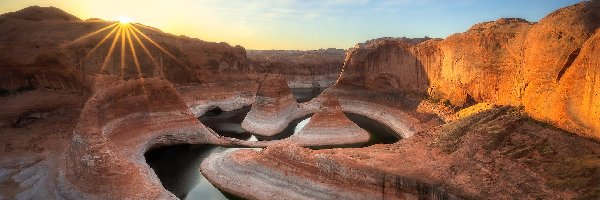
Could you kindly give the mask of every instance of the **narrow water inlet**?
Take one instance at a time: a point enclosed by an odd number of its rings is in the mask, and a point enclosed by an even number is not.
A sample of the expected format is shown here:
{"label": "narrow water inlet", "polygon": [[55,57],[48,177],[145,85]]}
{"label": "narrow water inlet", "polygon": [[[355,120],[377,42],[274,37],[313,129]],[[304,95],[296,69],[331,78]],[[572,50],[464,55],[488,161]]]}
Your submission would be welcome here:
{"label": "narrow water inlet", "polygon": [[369,146],[375,144],[390,144],[395,143],[402,139],[401,135],[392,130],[391,128],[375,120],[362,115],[344,112],[345,115],[352,121],[360,127],[370,133],[370,140],[362,146]]}
{"label": "narrow water inlet", "polygon": [[153,149],[145,153],[146,162],[154,171],[160,180],[163,186],[177,197],[181,199],[197,200],[204,199],[218,200],[239,199],[239,198],[230,194],[225,194],[215,187],[200,173],[199,166],[203,160],[212,154],[231,150],[235,150],[238,148],[228,148],[211,145],[193,145],[187,144],[185,145],[179,145],[162,147]]}
{"label": "narrow water inlet", "polygon": [[[239,148],[229,148],[212,145],[177,145],[152,149],[145,154],[146,161],[156,174],[161,181],[162,185],[169,191],[181,199],[238,199],[235,196],[224,194],[205,179],[198,169],[203,160],[212,154],[227,151],[235,150]],[[210,110],[198,119],[208,127],[214,130],[217,134],[242,140],[260,141],[269,140],[278,140],[283,139],[298,133],[302,128],[308,124],[311,118],[312,114],[292,121],[288,125],[281,133],[271,137],[257,137],[241,128],[241,124],[252,106],[248,106],[232,111],[224,111],[217,107]],[[365,130],[370,133],[370,139],[367,143],[355,145],[343,145],[320,147],[317,149],[334,148],[356,148],[368,146],[375,144],[386,144],[398,142],[402,138],[390,128],[377,121],[358,114],[344,113],[349,119]],[[296,98],[300,101],[309,101],[323,90],[318,91],[302,89],[304,90],[295,90],[294,94],[302,96]]]}
{"label": "narrow water inlet", "polygon": [[290,88],[291,91],[293,95],[299,103],[307,102],[313,99],[319,95],[328,88],[320,87],[314,87],[312,88]]}
{"label": "narrow water inlet", "polygon": [[[164,187],[178,197],[182,199],[235,199],[235,196],[227,195],[222,193],[204,178],[199,171],[199,167],[203,159],[212,154],[227,151],[239,149],[240,148],[229,148],[211,145],[177,145],[152,149],[145,154],[146,161],[150,167],[154,170]],[[357,114],[345,113],[351,120],[371,134],[371,138],[368,143],[352,146],[341,146],[320,147],[319,149],[330,148],[352,148],[369,146],[375,144],[387,144],[396,142],[401,139],[399,135],[394,132],[388,127],[372,119]],[[297,133],[309,122],[310,117],[305,117],[289,124],[286,130],[291,130],[292,134]],[[223,117],[221,122],[228,124],[233,124],[229,121],[233,117]],[[238,115],[246,116],[243,112],[231,111]],[[231,113],[223,112],[218,115],[230,116]],[[251,140],[255,137],[251,136],[247,140]],[[214,120],[218,124],[219,120]]]}

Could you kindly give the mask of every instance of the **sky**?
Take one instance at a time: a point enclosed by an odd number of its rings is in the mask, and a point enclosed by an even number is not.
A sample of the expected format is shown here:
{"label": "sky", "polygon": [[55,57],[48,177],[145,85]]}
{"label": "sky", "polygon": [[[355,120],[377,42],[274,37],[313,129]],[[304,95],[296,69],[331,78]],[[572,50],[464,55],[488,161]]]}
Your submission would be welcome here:
{"label": "sky", "polygon": [[504,17],[514,17],[523,18],[529,21],[537,21],[556,9],[577,3],[582,0],[0,0],[0,13],[12,12],[33,5],[57,7],[82,19],[97,18],[116,21],[123,17],[130,18],[134,22],[152,26],[176,35],[184,35],[208,41],[226,42],[232,45],[241,45],[249,49],[294,49],[301,50],[327,48],[337,48],[346,49],[367,40],[382,37],[425,37],[444,38],[454,33],[464,32],[474,24]]}

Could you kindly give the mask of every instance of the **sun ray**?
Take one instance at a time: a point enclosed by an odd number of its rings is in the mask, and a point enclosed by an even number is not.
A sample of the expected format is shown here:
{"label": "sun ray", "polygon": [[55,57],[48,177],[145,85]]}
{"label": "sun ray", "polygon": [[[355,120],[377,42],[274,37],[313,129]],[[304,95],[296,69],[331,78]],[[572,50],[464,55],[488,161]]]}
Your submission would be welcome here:
{"label": "sun ray", "polygon": [[126,32],[127,38],[132,55],[133,55],[134,61],[135,64],[137,69],[139,78],[143,78],[143,76],[137,55],[137,54],[132,41],[130,32],[130,28],[128,27],[125,28]]}
{"label": "sun ray", "polygon": [[[130,31],[130,32],[134,37],[138,43],[142,48],[146,54],[151,60],[152,62],[155,66],[155,70],[159,70],[160,67],[158,63],[149,50],[141,40],[135,31],[131,30]],[[161,76],[162,76],[162,72],[160,70],[158,75]],[[157,75],[157,73],[154,74]]]}
{"label": "sun ray", "polygon": [[125,41],[126,43],[125,33],[126,25],[122,25],[121,36],[121,76],[124,77],[125,77],[125,73],[126,57],[126,48]]}
{"label": "sun ray", "polygon": [[185,66],[183,63],[172,54],[166,50],[161,46],[138,29],[133,25],[131,25],[132,29],[136,32],[138,33],[152,44],[156,47],[162,51],[174,60],[180,64],[180,65]]}
{"label": "sun ray", "polygon": [[73,43],[76,43],[82,40],[95,35],[111,28],[118,25],[120,23],[114,23],[112,24],[107,26],[101,29],[94,32],[88,34],[84,36],[78,38],[73,41]]}
{"label": "sun ray", "polygon": [[116,34],[115,33],[114,39],[112,43],[108,53],[104,60],[104,61],[100,69],[100,72],[102,72],[105,68],[114,51],[116,44],[118,41],[120,36],[119,32],[121,32],[122,28],[123,27],[119,27],[119,29]]}
{"label": "sun ray", "polygon": [[145,86],[144,81],[143,72],[142,74],[141,68],[137,55],[133,42],[131,38],[131,32],[130,34],[131,29],[130,26],[126,26],[125,29],[125,33],[126,31],[127,38],[130,48],[132,54],[134,59],[134,63],[135,63],[138,74],[139,80],[144,94],[148,94],[148,92]]}
{"label": "sun ray", "polygon": [[105,36],[93,49],[89,51],[83,59],[86,59],[93,53],[107,40],[109,39],[112,34],[116,32],[119,27],[117,26],[115,26],[112,31]]}

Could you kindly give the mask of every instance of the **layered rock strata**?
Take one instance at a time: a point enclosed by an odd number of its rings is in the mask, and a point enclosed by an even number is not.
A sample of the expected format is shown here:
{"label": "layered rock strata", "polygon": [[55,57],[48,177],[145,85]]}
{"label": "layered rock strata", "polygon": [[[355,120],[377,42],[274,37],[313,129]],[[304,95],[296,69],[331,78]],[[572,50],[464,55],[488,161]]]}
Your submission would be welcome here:
{"label": "layered rock strata", "polygon": [[343,63],[345,54],[345,50],[339,49],[320,49],[318,50],[299,51],[297,50],[248,50],[247,53],[250,64],[250,68],[259,73],[273,73],[283,75],[288,82],[289,88],[300,88],[329,87],[338,79]]}
{"label": "layered rock strata", "polygon": [[280,140],[266,141],[236,141],[235,144],[250,147],[265,147],[280,144],[294,144],[299,146],[315,148],[349,146],[360,146],[370,140],[370,134],[361,128],[345,116],[339,103],[336,99],[327,99],[321,104],[319,109],[310,119],[308,123],[298,132],[289,137]]}
{"label": "layered rock strata", "polygon": [[394,144],[373,146],[357,149],[311,150],[288,144],[273,146],[261,151],[244,150],[215,154],[203,161],[201,171],[210,182],[224,191],[250,199],[397,199],[531,199],[571,199],[575,198],[590,199],[599,198],[598,183],[595,179],[599,166],[600,144],[545,125],[531,119],[515,109],[503,107],[488,110],[418,134]]}
{"label": "layered rock strata", "polygon": [[290,137],[287,141],[302,146],[309,146],[314,147],[325,146],[348,145],[360,144],[368,142],[370,137],[369,133],[361,128],[345,116],[337,99],[328,99],[323,102],[320,110],[313,115],[308,123],[299,133]]}
{"label": "layered rock strata", "polygon": [[[270,74],[261,79],[256,96],[256,100],[251,109],[242,123],[242,128],[257,135],[264,136],[273,136],[283,131],[290,121],[306,116],[315,112],[314,108],[308,108],[298,103],[291,93],[286,81],[281,75]],[[302,104],[305,105],[314,105],[312,104]]]}
{"label": "layered rock strata", "polygon": [[[225,80],[242,80],[257,79],[250,70],[245,49],[240,46],[233,47],[226,43],[208,42],[183,36],[175,36],[141,24],[130,24],[157,43],[159,48],[139,33],[138,36],[148,50],[150,57],[132,35],[133,46],[137,51],[137,60],[141,66],[137,70],[132,51],[128,49],[123,53],[125,57],[121,60],[120,41],[112,55],[108,56],[116,34],[112,34],[112,28],[119,28],[118,22],[99,20],[89,20],[83,21],[57,8],[34,6],[10,13],[0,15],[0,35],[5,36],[0,38],[0,94],[6,92],[14,93],[28,88],[46,88],[79,91],[88,88],[94,74],[116,74],[125,79],[144,77],[162,77],[176,84],[192,83]],[[102,40],[110,33],[108,40]]]}
{"label": "layered rock strata", "polygon": [[438,125],[442,125],[443,121],[433,109],[421,109],[421,106],[429,103],[419,96],[387,94],[376,92],[358,87],[337,85],[334,87],[330,88],[323,93],[319,98],[334,98],[339,99],[343,112],[360,115],[377,121],[387,126],[397,133],[400,138],[407,138],[419,132]]}
{"label": "layered rock strata", "polygon": [[[150,148],[163,145],[184,144],[222,144],[226,143],[213,132],[198,122],[194,115],[190,113],[172,85],[166,81],[151,79],[142,79],[115,84],[115,79],[104,80],[100,77],[98,83],[98,90],[88,101],[84,107],[79,121],[73,132],[73,138],[67,150],[62,158],[63,162],[59,167],[64,170],[59,173],[59,184],[69,192],[63,194],[68,198],[104,199],[125,198],[161,199],[166,198],[175,199],[173,195],[164,189],[156,176],[146,163],[143,154]],[[130,191],[144,191],[139,193]]]}
{"label": "layered rock strata", "polygon": [[240,81],[238,82],[217,82],[198,84],[192,84],[182,85],[177,87],[178,92],[185,102],[190,111],[197,117],[199,117],[206,112],[217,107],[223,111],[230,111],[242,108],[243,107],[252,105],[256,99],[256,94],[259,84],[255,81]]}
{"label": "layered rock strata", "polygon": [[404,38],[375,40],[360,44],[350,50],[347,56],[339,85],[352,85],[383,92],[428,94],[433,99],[460,107],[471,105],[478,102],[485,102],[502,105],[521,106],[533,117],[587,137],[600,138],[599,118],[597,93],[593,88],[597,83],[598,76],[593,73],[598,68],[596,52],[598,29],[600,25],[600,1],[587,1],[555,11],[537,23],[531,23],[521,19],[507,18],[475,25],[465,32],[452,35],[445,39],[408,39]]}

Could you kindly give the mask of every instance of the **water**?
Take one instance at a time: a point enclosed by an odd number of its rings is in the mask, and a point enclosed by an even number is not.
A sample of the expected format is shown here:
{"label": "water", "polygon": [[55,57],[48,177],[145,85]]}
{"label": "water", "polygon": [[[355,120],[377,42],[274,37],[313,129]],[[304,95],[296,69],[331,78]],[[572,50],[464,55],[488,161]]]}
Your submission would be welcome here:
{"label": "water", "polygon": [[309,101],[321,94],[326,88],[290,88],[291,91],[294,97],[296,98],[297,102],[301,103]]}
{"label": "water", "polygon": [[[211,145],[177,145],[152,149],[145,154],[146,161],[150,167],[154,170],[164,187],[181,199],[208,199],[213,200],[238,199],[235,196],[223,194],[209,182],[205,179],[199,171],[199,167],[203,159],[215,153],[235,150],[239,148],[228,148]],[[211,110],[199,118],[200,121],[217,132],[218,134],[239,139],[252,141],[265,140],[277,140],[285,138],[297,133],[310,121],[311,115],[306,116],[291,122],[282,133],[272,137],[265,137],[255,136],[245,131],[241,127],[241,123],[250,109],[250,107],[245,107],[234,111],[224,112],[221,109],[217,108]],[[388,127],[376,121],[360,115],[345,113],[348,118],[367,131],[371,134],[371,138],[369,142],[358,146],[343,146],[321,147],[323,148],[362,147],[382,143],[386,144],[396,142],[401,138]],[[311,90],[296,90],[298,101],[309,101],[321,92],[315,93]]]}
{"label": "water", "polygon": [[[242,140],[247,140],[253,137],[253,135],[242,128],[241,124],[247,114],[250,110],[252,106],[248,106],[236,110],[225,112],[220,109],[221,108],[216,107],[208,111],[202,116],[198,118],[202,123],[213,130],[220,135],[228,137],[235,138]],[[255,139],[262,140],[278,140],[286,138],[296,133],[307,124],[312,115],[308,115],[292,121],[288,127],[274,136],[266,137],[256,136]],[[292,93],[298,102],[306,102],[313,99],[323,92],[327,88],[291,88]]]}
{"label": "water", "polygon": [[155,172],[165,188],[181,199],[195,199],[195,197],[202,197],[202,199],[227,199],[222,193],[205,179],[199,171],[199,167],[203,159],[214,153],[223,152],[225,148],[208,145],[179,145],[175,146],[163,147],[150,150],[145,154],[146,162]]}
{"label": "water", "polygon": [[214,108],[210,110],[202,116],[198,118],[202,123],[213,130],[220,135],[237,139],[246,140],[252,137],[252,135],[243,129],[242,130],[241,124],[244,119],[246,115],[250,110],[252,106],[248,106],[232,111],[224,112],[219,108]]}
{"label": "water", "polygon": [[366,143],[361,146],[366,147],[375,144],[390,144],[395,143],[402,139],[400,135],[395,132],[387,126],[377,121],[361,115],[349,113],[344,113],[348,118],[360,127],[370,133],[370,140]]}
{"label": "water", "polygon": [[[210,145],[178,145],[158,148],[151,150],[145,154],[146,160],[149,165],[155,172],[161,181],[164,187],[181,199],[212,199],[217,200],[221,199],[236,198],[232,196],[227,196],[222,193],[205,179],[199,171],[199,167],[202,160],[212,154],[226,151],[235,150],[238,148],[228,148]],[[318,149],[329,148],[360,147],[368,146],[374,144],[384,144],[395,143],[401,138],[388,127],[376,121],[360,115],[355,114],[345,113],[347,117],[371,134],[371,139],[367,143],[356,146],[342,146],[321,147]],[[297,133],[310,121],[310,117],[299,119],[287,126],[286,131],[291,131],[288,136]],[[231,119],[238,119],[239,115],[245,115],[245,112],[231,111],[233,113],[223,112],[215,116],[223,115],[228,116],[219,118],[223,124],[232,124]],[[257,138],[252,135],[246,140],[257,141]],[[218,120],[214,120],[215,125],[219,126]]]}

